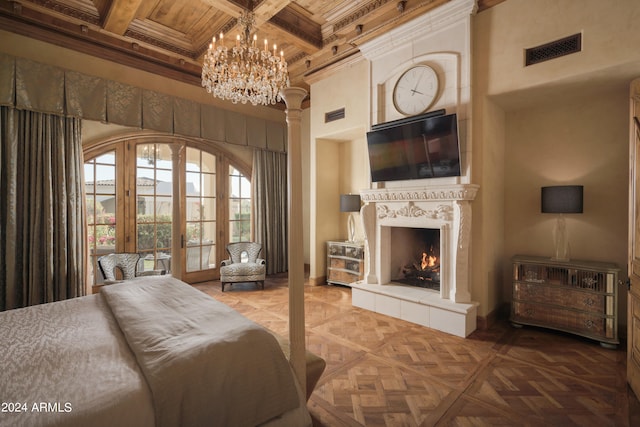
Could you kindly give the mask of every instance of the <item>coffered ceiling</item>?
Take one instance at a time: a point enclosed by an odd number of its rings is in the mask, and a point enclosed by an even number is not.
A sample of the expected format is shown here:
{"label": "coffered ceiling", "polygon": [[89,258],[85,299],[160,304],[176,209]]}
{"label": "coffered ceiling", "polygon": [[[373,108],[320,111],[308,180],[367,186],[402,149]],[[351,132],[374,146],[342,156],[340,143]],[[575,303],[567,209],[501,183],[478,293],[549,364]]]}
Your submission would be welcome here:
{"label": "coffered ceiling", "polygon": [[[289,66],[291,85],[306,87],[305,77],[357,53],[361,44],[415,17],[440,6],[451,0],[356,0],[352,1],[334,0],[63,0],[0,0],[0,29],[38,39],[195,85],[200,85],[202,58],[213,36],[223,32],[226,40],[234,40],[238,30],[237,19],[244,10],[251,10],[255,13],[257,33],[260,39],[267,38],[270,44],[278,43],[278,50],[282,49]],[[479,11],[488,8],[506,0],[478,0]]]}

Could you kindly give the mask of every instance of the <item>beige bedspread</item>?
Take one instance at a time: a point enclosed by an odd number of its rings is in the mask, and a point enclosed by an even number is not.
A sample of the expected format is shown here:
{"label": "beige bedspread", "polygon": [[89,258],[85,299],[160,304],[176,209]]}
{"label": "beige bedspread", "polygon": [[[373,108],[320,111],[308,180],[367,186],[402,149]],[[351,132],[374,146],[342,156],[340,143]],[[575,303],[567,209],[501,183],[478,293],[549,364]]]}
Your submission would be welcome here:
{"label": "beige bedspread", "polygon": [[0,426],[67,426],[142,427],[155,425],[150,389],[110,310],[99,294],[85,297],[15,310],[0,312],[0,401],[4,407],[0,409]]}
{"label": "beige bedspread", "polygon": [[291,369],[276,339],[266,330],[225,305],[180,281],[168,277],[162,281],[155,278],[137,279],[134,287],[128,283],[106,286],[101,292],[111,308],[152,390],[157,426],[254,426],[301,405]]}
{"label": "beige bedspread", "polygon": [[186,284],[168,276],[159,276],[104,287],[100,294],[0,313],[0,426],[117,426],[121,427],[172,426],[252,426],[262,424],[273,426],[310,426],[311,420],[305,404],[305,398],[275,338],[269,333],[234,310]]}

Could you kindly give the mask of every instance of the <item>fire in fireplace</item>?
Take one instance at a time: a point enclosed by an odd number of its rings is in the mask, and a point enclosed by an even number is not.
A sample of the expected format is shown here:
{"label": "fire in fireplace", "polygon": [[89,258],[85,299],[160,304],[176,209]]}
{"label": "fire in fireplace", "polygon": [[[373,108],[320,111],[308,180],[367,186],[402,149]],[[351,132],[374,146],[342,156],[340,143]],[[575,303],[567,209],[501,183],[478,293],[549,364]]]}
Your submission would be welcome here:
{"label": "fire in fireplace", "polygon": [[394,238],[397,244],[404,246],[405,250],[403,259],[400,263],[398,276],[392,280],[403,284],[436,290],[440,291],[440,230],[436,229],[410,228],[403,228],[396,233],[402,236],[402,242],[401,244],[398,237]]}

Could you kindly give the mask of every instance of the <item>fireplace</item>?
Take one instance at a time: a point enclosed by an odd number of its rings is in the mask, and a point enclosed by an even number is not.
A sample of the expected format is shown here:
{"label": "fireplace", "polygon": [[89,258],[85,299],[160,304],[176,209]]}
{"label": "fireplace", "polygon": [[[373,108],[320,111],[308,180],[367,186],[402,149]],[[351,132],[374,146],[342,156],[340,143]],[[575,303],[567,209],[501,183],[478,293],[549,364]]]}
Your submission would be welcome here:
{"label": "fireplace", "polygon": [[361,197],[365,204],[361,211],[365,234],[366,262],[365,280],[352,285],[352,305],[364,308],[465,337],[476,328],[476,303],[471,301],[470,280],[471,201],[475,198],[478,186],[470,184],[454,184],[417,189],[373,189],[361,191]]}
{"label": "fireplace", "polygon": [[441,264],[440,243],[440,230],[428,228],[394,227],[391,231],[391,245],[393,249],[390,261],[391,277],[392,282],[429,289],[439,292],[440,288],[440,268]]}
{"label": "fireplace", "polygon": [[[365,279],[352,285],[352,305],[460,336],[466,336],[476,329],[477,304],[471,299],[471,206],[479,187],[471,183],[473,166],[471,64],[471,20],[477,9],[477,2],[473,0],[451,0],[379,37],[364,42],[358,46],[364,57],[370,61],[370,123],[378,124],[403,118],[393,103],[393,90],[402,72],[419,63],[435,67],[441,89],[430,110],[444,109],[457,114],[460,146],[460,177],[453,177],[372,183],[370,188],[359,191],[365,204],[360,211],[365,234]],[[439,271],[412,270],[403,267],[416,263],[415,255],[400,254],[408,237],[396,237],[402,228],[435,230],[439,232]],[[417,280],[431,279],[430,288],[404,283],[408,276]],[[434,286],[439,273],[439,287]]]}

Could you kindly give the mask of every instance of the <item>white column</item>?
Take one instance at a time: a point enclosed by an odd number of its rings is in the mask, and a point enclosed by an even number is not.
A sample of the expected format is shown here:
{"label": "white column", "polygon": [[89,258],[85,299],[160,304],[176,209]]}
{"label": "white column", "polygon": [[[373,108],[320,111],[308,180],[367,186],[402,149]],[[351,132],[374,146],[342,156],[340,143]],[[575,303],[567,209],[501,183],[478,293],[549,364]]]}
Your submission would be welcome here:
{"label": "white column", "polygon": [[182,238],[181,231],[182,213],[180,207],[181,200],[180,193],[180,183],[181,179],[179,167],[180,162],[180,158],[185,146],[181,143],[179,144],[170,144],[172,155],[172,178],[173,182],[172,191],[172,233],[171,256],[171,272],[172,276],[178,279],[182,279],[182,253],[181,248]]}
{"label": "white column", "polygon": [[304,300],[304,256],[302,198],[302,181],[301,126],[301,104],[307,93],[305,89],[292,87],[283,89],[281,93],[287,107],[286,111],[288,144],[287,148],[288,176],[288,269],[290,362],[302,389],[303,393],[306,389],[306,362]]}

